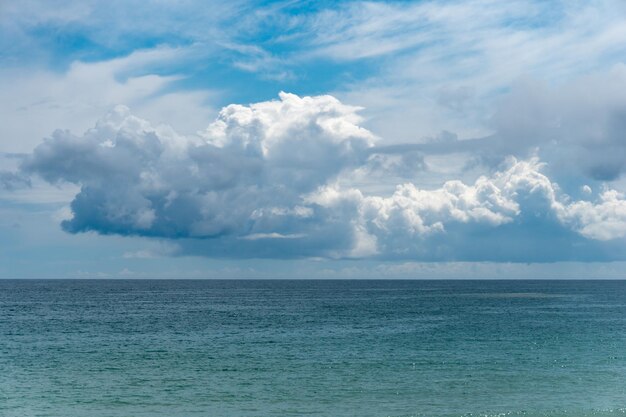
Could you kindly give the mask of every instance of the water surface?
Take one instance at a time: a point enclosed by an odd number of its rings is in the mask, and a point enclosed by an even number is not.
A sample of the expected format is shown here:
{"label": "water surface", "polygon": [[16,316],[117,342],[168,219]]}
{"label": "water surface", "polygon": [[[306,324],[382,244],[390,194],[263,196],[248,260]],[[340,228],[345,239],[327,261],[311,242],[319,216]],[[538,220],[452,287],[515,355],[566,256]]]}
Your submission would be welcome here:
{"label": "water surface", "polygon": [[343,281],[35,280],[0,280],[0,416],[467,416],[549,416],[626,415],[626,281]]}

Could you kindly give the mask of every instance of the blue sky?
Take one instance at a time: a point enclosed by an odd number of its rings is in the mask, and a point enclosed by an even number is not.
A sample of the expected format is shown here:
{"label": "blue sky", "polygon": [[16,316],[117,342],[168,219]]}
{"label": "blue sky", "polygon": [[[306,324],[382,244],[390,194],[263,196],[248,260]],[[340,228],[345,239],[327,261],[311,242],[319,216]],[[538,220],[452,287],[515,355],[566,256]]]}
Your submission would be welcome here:
{"label": "blue sky", "polygon": [[622,1],[471,1],[359,2],[301,1],[251,2],[27,1],[0,5],[0,202],[0,277],[224,277],[423,278],[624,277],[626,255],[626,137],[626,7]]}

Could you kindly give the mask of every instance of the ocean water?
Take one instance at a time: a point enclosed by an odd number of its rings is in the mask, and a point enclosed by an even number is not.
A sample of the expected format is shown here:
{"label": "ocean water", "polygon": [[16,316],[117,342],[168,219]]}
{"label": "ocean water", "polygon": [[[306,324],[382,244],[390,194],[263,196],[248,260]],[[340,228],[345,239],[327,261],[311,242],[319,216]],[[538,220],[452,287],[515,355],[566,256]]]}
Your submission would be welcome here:
{"label": "ocean water", "polygon": [[626,416],[626,281],[230,281],[0,280],[0,416],[511,416]]}

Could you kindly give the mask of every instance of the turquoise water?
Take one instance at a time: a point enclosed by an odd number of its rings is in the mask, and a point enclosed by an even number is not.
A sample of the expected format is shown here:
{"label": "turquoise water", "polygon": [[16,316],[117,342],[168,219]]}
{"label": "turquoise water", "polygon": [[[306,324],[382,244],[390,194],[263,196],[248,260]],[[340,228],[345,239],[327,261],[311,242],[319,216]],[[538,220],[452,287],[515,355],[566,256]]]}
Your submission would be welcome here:
{"label": "turquoise water", "polygon": [[0,281],[0,416],[481,416],[545,416],[626,415],[626,281],[107,281]]}

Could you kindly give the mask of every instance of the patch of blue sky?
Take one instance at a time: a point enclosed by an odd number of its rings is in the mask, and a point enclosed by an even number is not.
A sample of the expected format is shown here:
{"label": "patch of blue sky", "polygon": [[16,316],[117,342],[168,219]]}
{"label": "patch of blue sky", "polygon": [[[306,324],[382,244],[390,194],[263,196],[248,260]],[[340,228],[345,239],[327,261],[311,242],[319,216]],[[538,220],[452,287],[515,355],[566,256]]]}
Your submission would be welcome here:
{"label": "patch of blue sky", "polygon": [[68,25],[41,24],[28,29],[27,34],[36,40],[39,47],[47,51],[49,68],[62,72],[66,71],[70,64],[75,61],[90,62],[104,61],[129,55],[134,51],[150,49],[165,45],[172,47],[183,46],[190,44],[190,40],[174,35],[154,35],[143,33],[132,33],[124,34],[123,40],[113,43],[104,43],[85,28],[73,23]]}
{"label": "patch of blue sky", "polygon": [[540,0],[530,0],[523,5],[527,7],[527,14],[503,16],[501,23],[502,26],[510,29],[527,30],[535,30],[549,28],[553,30],[558,30],[559,26],[559,22],[563,21],[567,16],[567,6],[574,8],[580,8],[580,1],[578,7],[574,1],[565,2],[559,1],[552,1],[548,2]]}
{"label": "patch of blue sky", "polygon": [[257,71],[247,71],[236,67],[235,62],[236,58],[227,53],[220,53],[217,58],[211,57],[204,62],[197,62],[191,71],[186,71],[181,79],[174,81],[168,85],[165,92],[183,90],[196,90],[200,89],[217,90],[219,94],[216,104],[221,106],[233,103],[248,103],[276,98],[278,92],[282,90],[302,95],[314,95],[325,94],[342,88],[346,85],[369,77],[378,70],[379,64],[373,61],[365,62],[347,62],[339,63],[328,60],[320,60],[288,66],[289,76],[282,78],[275,78],[271,68],[266,70],[262,68]]}
{"label": "patch of blue sky", "polygon": [[[152,63],[131,73],[119,74],[120,78],[142,74],[177,75],[182,78],[168,88],[227,90],[223,97],[225,105],[228,100],[248,102],[272,97],[280,90],[296,91],[300,94],[318,94],[339,89],[345,85],[375,76],[382,65],[390,59],[399,59],[439,45],[445,47],[445,38],[429,43],[419,43],[363,59],[341,59],[320,56],[305,58],[301,56],[315,47],[315,34],[307,24],[314,15],[324,10],[346,9],[355,2],[335,1],[307,1],[301,2],[261,1],[236,4],[242,14],[239,19],[228,12],[222,18],[214,17],[205,22],[199,17],[211,14],[206,7],[201,7],[197,17],[189,21],[194,8],[172,9],[168,21],[167,30],[158,26],[158,19],[152,26],[142,23],[136,31],[106,16],[115,17],[116,11],[105,13],[105,18],[90,17],[86,22],[43,22],[29,28],[25,32],[48,56],[48,64],[57,71],[63,71],[74,61],[92,62],[103,61],[126,56],[135,51],[151,49],[161,46],[191,48],[191,54],[182,60]],[[539,12],[503,20],[503,26],[513,25],[521,28],[542,27],[559,18],[563,12],[561,7],[540,6],[541,2],[536,2]],[[471,48],[441,57],[442,62],[477,58]],[[421,31],[430,30],[426,22],[411,26],[410,30]],[[457,65],[454,76],[463,76],[464,68]],[[167,12],[163,9],[147,17],[162,17]],[[224,34],[216,36],[214,30],[224,27]],[[391,2],[397,5],[412,4],[416,2]]]}

